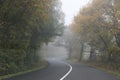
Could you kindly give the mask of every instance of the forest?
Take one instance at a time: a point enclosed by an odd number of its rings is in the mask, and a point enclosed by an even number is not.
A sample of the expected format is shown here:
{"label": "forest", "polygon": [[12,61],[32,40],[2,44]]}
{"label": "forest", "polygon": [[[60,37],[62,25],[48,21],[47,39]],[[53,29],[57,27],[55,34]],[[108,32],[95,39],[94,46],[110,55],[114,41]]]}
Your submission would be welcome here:
{"label": "forest", "polygon": [[[68,70],[64,68],[66,68],[67,64],[72,64],[68,66],[69,67],[70,66],[71,70],[73,74],[72,76],[79,80],[80,79],[76,77],[81,77],[81,76],[74,73],[76,71],[72,71],[73,66],[73,70],[77,70],[76,72],[83,73],[89,72],[91,69],[91,67],[86,67],[81,63],[86,63],[99,64],[99,66],[106,66],[108,70],[112,70],[119,73],[120,75],[120,0],[90,0],[90,2],[82,8],[79,9],[79,11],[74,17],[70,25],[65,25],[65,16],[62,10],[62,4],[61,0],[0,0],[0,77],[5,75],[14,74],[24,71],[33,69],[33,68],[42,66],[46,63],[51,64],[47,66],[50,68],[46,70],[45,68],[46,72],[43,71],[43,77],[48,79],[48,80],[57,76],[52,75],[57,73],[55,72],[60,72],[61,75],[63,75],[62,71]],[[51,50],[43,49],[47,52],[52,54],[48,54],[53,57],[51,63],[48,59],[48,61],[43,60],[43,56],[40,55],[43,54],[37,51],[42,51],[43,44],[44,45],[46,45]],[[55,39],[58,39],[58,44],[54,44],[53,45]],[[105,73],[100,73],[96,71],[97,75],[98,76],[102,76],[99,74],[105,75],[103,74]],[[61,57],[60,54],[62,55],[63,60],[58,59],[56,59]],[[38,79],[42,79],[41,78],[37,72]],[[76,63],[73,61],[76,60],[78,65],[76,68]],[[83,77],[87,78],[86,77],[87,73],[86,75],[85,73]],[[31,75],[28,76],[34,78],[34,75],[30,76]],[[96,76],[92,75],[92,79]],[[56,58],[52,56],[57,56],[57,58]],[[68,59],[65,58],[67,55]],[[83,70],[86,68],[85,72]],[[49,44],[50,42],[53,44]],[[66,51],[64,50],[67,49]],[[59,79],[62,80],[64,79]]]}
{"label": "forest", "polygon": [[24,71],[28,69],[30,69],[34,66],[35,66],[39,63],[41,66],[42,64],[41,59],[42,58],[38,57],[37,50],[41,48],[42,44],[46,43],[47,45],[49,41],[56,36],[58,36],[62,35],[63,31],[64,23],[64,15],[62,11],[61,10],[61,2],[58,0],[0,0],[0,76],[18,72],[20,71]]}
{"label": "forest", "polygon": [[[72,59],[76,59],[80,61],[94,62],[94,63],[103,65],[104,64],[109,66],[111,68],[109,69],[114,69],[118,71],[119,73],[120,69],[120,0],[93,0],[86,5],[86,6],[81,9],[80,9],[78,14],[74,16],[74,19],[70,27],[69,33],[66,33],[67,38],[65,38],[67,45],[66,47],[69,52],[69,58]],[[83,59],[86,58],[88,59]]]}

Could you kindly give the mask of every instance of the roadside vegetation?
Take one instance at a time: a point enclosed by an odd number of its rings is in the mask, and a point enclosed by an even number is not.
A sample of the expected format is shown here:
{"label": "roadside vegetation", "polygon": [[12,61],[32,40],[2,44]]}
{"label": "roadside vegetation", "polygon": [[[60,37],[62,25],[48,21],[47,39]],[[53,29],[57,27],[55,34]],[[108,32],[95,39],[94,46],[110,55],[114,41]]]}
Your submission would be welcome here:
{"label": "roadside vegetation", "polygon": [[30,68],[23,71],[18,72],[10,74],[0,76],[0,80],[4,80],[7,79],[18,76],[23,75],[34,72],[40,70],[41,70],[47,67],[48,66],[48,62],[46,61],[42,61],[38,63],[35,64],[37,65],[35,65]]}
{"label": "roadside vegetation", "polygon": [[67,46],[66,46],[69,52],[69,58],[72,59],[76,59],[80,61],[85,61],[89,63],[95,63],[97,66],[97,64],[102,67],[103,66],[108,69],[114,71],[112,72],[117,72],[119,73],[116,73],[120,75],[120,37],[120,0],[93,0],[89,3],[84,8],[80,9],[79,13],[75,16],[73,21],[71,25],[70,24],[70,28],[69,32],[72,34],[65,34],[68,36],[65,38],[66,42]]}
{"label": "roadside vegetation", "polygon": [[0,76],[16,73],[20,72],[21,71],[25,71],[29,69],[34,68],[35,66],[40,64],[41,66],[45,64],[41,62],[41,58],[38,55],[37,50],[41,48],[42,44],[44,43],[48,44],[49,41],[56,36],[60,36],[62,34],[64,25],[64,16],[61,10],[61,2],[58,1],[60,0],[0,0]]}

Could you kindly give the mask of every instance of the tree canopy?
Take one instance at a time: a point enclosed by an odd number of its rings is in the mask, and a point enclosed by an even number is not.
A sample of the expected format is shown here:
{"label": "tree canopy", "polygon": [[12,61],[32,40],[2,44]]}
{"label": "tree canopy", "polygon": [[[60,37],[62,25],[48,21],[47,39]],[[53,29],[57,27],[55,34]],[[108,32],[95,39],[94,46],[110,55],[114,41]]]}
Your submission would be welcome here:
{"label": "tree canopy", "polygon": [[[84,46],[87,43],[91,48],[89,59],[89,61],[94,60],[92,61],[97,61],[97,58],[100,57],[100,61],[106,62],[113,63],[118,67],[120,66],[119,59],[120,61],[120,53],[119,55],[120,47],[120,14],[120,5],[119,7],[120,1],[118,0],[92,0],[92,2],[87,5],[82,9],[80,11],[74,18],[74,19],[71,25],[72,31],[81,39],[78,41],[77,42]],[[82,54],[79,50],[78,54]]]}
{"label": "tree canopy", "polygon": [[38,61],[36,51],[42,44],[43,43],[47,43],[55,36],[61,35],[62,34],[62,30],[64,26],[64,16],[61,10],[61,2],[58,0],[0,0],[0,73],[1,71],[0,75],[11,73],[18,71],[23,70]]}

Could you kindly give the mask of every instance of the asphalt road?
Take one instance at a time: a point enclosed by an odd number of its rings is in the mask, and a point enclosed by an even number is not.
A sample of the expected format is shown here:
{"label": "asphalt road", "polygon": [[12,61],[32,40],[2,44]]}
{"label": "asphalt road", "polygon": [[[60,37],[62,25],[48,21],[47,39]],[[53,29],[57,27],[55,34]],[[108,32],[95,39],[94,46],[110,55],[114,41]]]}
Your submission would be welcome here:
{"label": "asphalt road", "polygon": [[59,80],[63,75],[64,77],[64,75],[69,69],[69,67],[65,64],[64,63],[52,60],[49,62],[49,63],[48,67],[45,69],[38,71],[37,71],[23,75],[14,77],[9,79],[5,79],[8,80]]}
{"label": "asphalt road", "polygon": [[120,80],[120,79],[114,78],[116,77],[112,75],[107,73],[108,72],[106,72],[96,69],[95,68],[84,65],[77,63],[73,63],[75,64],[71,64],[73,68],[72,72],[66,77],[67,78],[63,80]]}
{"label": "asphalt road", "polygon": [[111,75],[107,73],[97,69],[90,67],[80,64],[76,63],[70,64],[60,61],[58,61],[54,59],[50,61],[49,66],[45,69],[38,71],[37,71],[23,75],[14,77],[9,79],[5,79],[8,80],[120,80]]}
{"label": "asphalt road", "polygon": [[107,73],[97,69],[95,69],[91,67],[86,66],[79,63],[70,63],[70,64],[63,61],[62,60],[66,58],[67,58],[67,51],[63,48],[65,47],[57,47],[51,44],[47,45],[49,46],[44,45],[42,49],[43,50],[39,50],[41,51],[39,52],[44,54],[42,55],[45,59],[47,58],[49,62],[49,63],[48,67],[42,70],[29,73],[24,75],[18,76],[8,79],[5,80],[120,80],[118,79],[117,79],[113,76]]}

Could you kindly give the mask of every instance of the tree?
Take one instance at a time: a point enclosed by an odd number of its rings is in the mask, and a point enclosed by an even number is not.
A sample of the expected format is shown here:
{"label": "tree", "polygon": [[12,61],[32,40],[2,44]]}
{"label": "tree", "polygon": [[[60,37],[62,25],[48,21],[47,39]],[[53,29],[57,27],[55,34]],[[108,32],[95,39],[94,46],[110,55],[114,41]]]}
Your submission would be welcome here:
{"label": "tree", "polygon": [[[42,43],[47,43],[55,36],[62,33],[62,31],[64,24],[64,20],[63,22],[64,16],[61,15],[63,14],[61,10],[61,4],[59,0],[18,0],[0,0],[0,50],[1,48],[0,55],[0,64],[1,62],[0,71],[3,74],[0,74],[1,75],[6,74],[23,70],[26,68],[29,68],[39,61],[38,56],[36,52],[39,47],[42,46]],[[12,61],[12,62],[9,61],[13,60]]]}
{"label": "tree", "polygon": [[[78,42],[87,43],[88,43],[91,48],[90,55],[90,59],[92,59],[94,61],[98,59],[99,56],[102,59],[98,61],[104,62],[108,62],[113,63],[117,65],[120,64],[116,61],[120,60],[116,57],[119,56],[119,53],[114,52],[117,51],[119,51],[119,33],[120,33],[119,26],[119,17],[118,15],[120,14],[119,11],[119,0],[104,0],[106,1],[100,0],[94,0],[86,6],[81,10],[80,11],[74,18],[72,25],[72,29],[77,36],[80,37],[80,41]],[[114,50],[113,48],[114,45]],[[111,51],[112,49],[112,53]]]}

